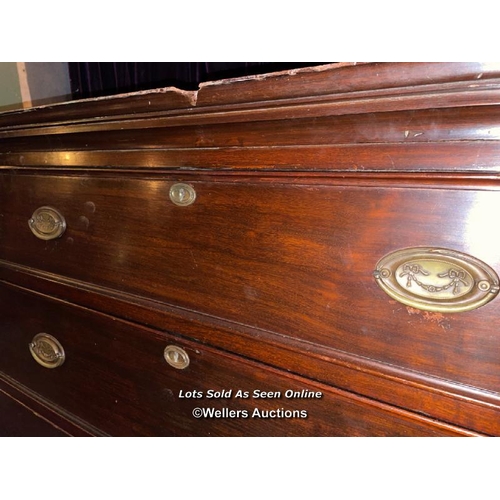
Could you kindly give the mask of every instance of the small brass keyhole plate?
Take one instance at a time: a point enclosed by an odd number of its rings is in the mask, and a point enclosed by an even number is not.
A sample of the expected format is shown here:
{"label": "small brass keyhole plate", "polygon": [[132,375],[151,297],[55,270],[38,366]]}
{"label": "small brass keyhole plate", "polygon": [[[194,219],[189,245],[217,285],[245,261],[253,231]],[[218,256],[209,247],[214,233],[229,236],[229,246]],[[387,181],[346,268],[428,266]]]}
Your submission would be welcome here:
{"label": "small brass keyhole plate", "polygon": [[189,356],[185,350],[177,346],[173,345],[170,345],[165,348],[164,353],[164,357],[167,363],[171,366],[177,369],[184,369],[188,367],[190,362]]}
{"label": "small brass keyhole plate", "polygon": [[195,202],[196,197],[196,193],[193,187],[187,184],[183,183],[177,183],[172,185],[169,191],[169,196],[171,201],[175,204],[179,206],[186,206],[190,205]]}

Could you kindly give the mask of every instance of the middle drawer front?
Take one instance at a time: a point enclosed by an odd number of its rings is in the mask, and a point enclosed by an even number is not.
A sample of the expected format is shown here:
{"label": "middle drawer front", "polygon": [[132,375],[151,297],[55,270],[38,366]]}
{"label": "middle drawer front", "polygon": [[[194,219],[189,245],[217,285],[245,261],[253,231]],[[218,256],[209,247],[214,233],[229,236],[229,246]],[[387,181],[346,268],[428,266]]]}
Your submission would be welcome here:
{"label": "middle drawer front", "polygon": [[[112,435],[166,436],[170,435],[229,436],[358,436],[402,435],[407,436],[468,435],[467,431],[443,424],[289,374],[168,334],[164,334],[11,286],[0,285],[0,370],[33,391],[105,432]],[[63,364],[50,368],[39,364],[31,354],[29,347],[35,337],[35,346],[31,348],[42,362],[59,362],[54,353],[64,354]],[[170,366],[165,359],[165,347],[174,346],[167,356],[175,365],[188,356],[189,364],[183,369]],[[51,336],[44,348],[39,334]]]}
{"label": "middle drawer front", "polygon": [[[493,213],[500,213],[500,193],[470,188],[428,189],[422,186],[366,186],[351,184],[300,185],[267,180],[255,181],[189,177],[187,183],[196,191],[194,202],[183,206],[171,201],[170,191],[181,179],[173,174],[159,179],[18,175],[0,175],[0,259],[149,298],[353,354],[455,382],[497,392],[500,385],[500,343],[491,330],[500,309],[499,297],[476,310],[448,314],[425,312],[396,302],[380,289],[373,276],[379,258],[409,246],[445,248],[473,256],[500,273],[500,257],[497,234],[482,223]],[[27,225],[31,215],[41,206],[52,206],[66,218],[67,227],[61,237],[48,241],[37,238]],[[177,201],[189,200],[189,191],[176,190]]]}

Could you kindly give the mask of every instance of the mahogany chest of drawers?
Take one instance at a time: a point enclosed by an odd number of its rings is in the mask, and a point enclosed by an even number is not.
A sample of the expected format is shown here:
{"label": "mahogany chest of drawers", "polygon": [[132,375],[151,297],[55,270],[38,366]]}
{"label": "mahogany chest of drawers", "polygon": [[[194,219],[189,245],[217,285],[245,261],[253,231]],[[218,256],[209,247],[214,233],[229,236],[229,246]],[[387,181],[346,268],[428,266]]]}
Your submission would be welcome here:
{"label": "mahogany chest of drawers", "polygon": [[[5,402],[3,436],[12,433],[11,421],[20,435],[206,436],[500,436],[500,383],[499,300],[500,242],[494,219],[500,212],[500,66],[476,63],[368,63],[332,65],[203,84],[197,92],[165,89],[67,103],[0,115],[0,389]],[[17,416],[21,407],[32,414],[22,420]]]}

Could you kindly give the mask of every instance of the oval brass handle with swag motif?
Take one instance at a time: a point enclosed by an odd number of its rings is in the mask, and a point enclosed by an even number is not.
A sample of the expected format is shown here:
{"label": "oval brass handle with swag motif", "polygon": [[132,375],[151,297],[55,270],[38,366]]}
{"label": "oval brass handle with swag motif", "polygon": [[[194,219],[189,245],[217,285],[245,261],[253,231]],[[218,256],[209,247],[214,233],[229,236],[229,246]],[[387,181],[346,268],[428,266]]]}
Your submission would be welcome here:
{"label": "oval brass handle with swag motif", "polygon": [[383,257],[377,264],[373,274],[378,284],[389,296],[406,305],[423,310],[443,313],[467,311],[475,309],[491,301],[500,292],[499,279],[495,271],[485,263],[469,255],[443,248],[428,248],[416,247],[398,250]]}

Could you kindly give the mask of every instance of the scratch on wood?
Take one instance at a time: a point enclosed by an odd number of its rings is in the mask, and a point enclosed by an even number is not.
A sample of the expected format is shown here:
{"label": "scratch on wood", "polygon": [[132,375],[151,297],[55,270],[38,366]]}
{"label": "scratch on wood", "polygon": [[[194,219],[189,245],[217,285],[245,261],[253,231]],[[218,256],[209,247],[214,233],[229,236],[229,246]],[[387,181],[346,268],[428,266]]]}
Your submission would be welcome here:
{"label": "scratch on wood", "polygon": [[[119,94],[82,99],[78,102],[95,102],[119,99],[125,99],[130,97],[145,96],[152,96],[155,94],[169,94],[167,93],[175,94],[182,96],[188,101],[191,106],[196,106],[198,97],[198,90],[185,90],[170,86],[171,87],[166,87],[136,91]],[[57,103],[51,107],[55,107],[65,104],[63,103]],[[45,107],[50,107],[48,106],[40,106],[40,108]],[[30,108],[31,111],[37,108],[35,108]]]}
{"label": "scratch on wood", "polygon": [[395,168],[396,168],[395,162],[394,161],[391,155],[387,154],[383,155],[387,157],[388,157],[391,162],[392,167]]}
{"label": "scratch on wood", "polygon": [[190,253],[193,260],[195,268],[199,266],[198,265],[193,252],[191,248],[190,250]]}
{"label": "scratch on wood", "polygon": [[440,313],[420,310],[407,306],[406,309],[409,315],[414,316],[418,316],[421,322],[428,322],[436,325],[440,327],[445,330],[451,329],[451,326],[448,318],[444,315]]}

